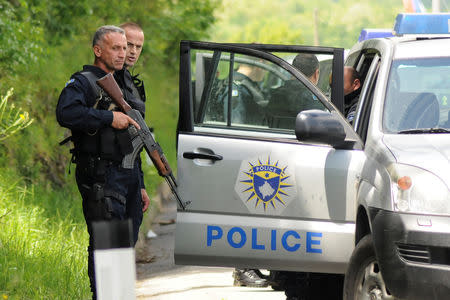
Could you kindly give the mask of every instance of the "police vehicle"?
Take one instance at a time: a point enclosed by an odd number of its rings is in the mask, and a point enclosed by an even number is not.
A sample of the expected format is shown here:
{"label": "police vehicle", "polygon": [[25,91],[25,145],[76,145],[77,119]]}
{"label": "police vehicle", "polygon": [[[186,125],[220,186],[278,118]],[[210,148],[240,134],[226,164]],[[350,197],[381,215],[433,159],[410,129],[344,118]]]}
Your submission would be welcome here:
{"label": "police vehicle", "polygon": [[[222,44],[187,41],[181,42],[180,103],[178,134],[178,173],[179,191],[185,201],[192,201],[186,210],[177,210],[175,262],[179,264],[257,268],[279,271],[286,295],[317,299],[386,299],[448,299],[450,292],[450,135],[450,40],[447,36],[449,32],[450,16],[442,14],[428,15],[401,14],[396,18],[395,37],[370,39],[356,44],[349,52],[344,65],[355,67],[362,76],[363,84],[357,111],[352,126],[344,116],[343,83],[344,49],[336,48],[250,44]],[[239,90],[217,87],[226,84],[231,88],[237,65],[252,61],[268,74],[260,84],[267,99],[247,108],[250,114],[256,114],[258,122],[233,121],[234,106],[239,105]],[[329,93],[319,88],[283,58],[300,52],[328,55],[332,62],[331,72],[320,75],[330,79]],[[299,99],[303,106],[294,117],[282,108],[291,105],[269,95],[288,80],[295,80],[297,87],[309,92],[312,100]],[[264,81],[274,77],[278,78],[273,86]],[[313,110],[307,107],[315,101]],[[277,100],[278,106],[270,105]]]}

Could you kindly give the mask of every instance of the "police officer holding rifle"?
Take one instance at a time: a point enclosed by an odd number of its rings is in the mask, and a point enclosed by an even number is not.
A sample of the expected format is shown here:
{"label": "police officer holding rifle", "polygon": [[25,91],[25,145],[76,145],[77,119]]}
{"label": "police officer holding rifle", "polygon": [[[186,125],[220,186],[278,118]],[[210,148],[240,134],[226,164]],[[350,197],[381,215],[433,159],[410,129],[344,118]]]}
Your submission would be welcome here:
{"label": "police officer holding rifle", "polygon": [[83,200],[83,210],[89,234],[88,261],[88,273],[94,300],[96,297],[93,252],[92,222],[103,220],[122,220],[132,217],[133,223],[134,244],[137,240],[139,227],[142,221],[142,212],[148,205],[143,206],[143,199],[141,189],[144,185],[138,159],[134,160],[131,168],[122,168],[122,161],[125,156],[133,152],[132,137],[127,129],[131,124],[135,129],[140,129],[139,124],[123,112],[119,111],[110,98],[96,83],[98,79],[106,75],[122,69],[125,61],[127,46],[127,41],[124,30],[117,26],[101,26],[96,32],[93,39],[94,65],[85,65],[82,71],[73,74],[62,91],[57,105],[56,112],[57,119],[60,125],[70,129],[72,133],[71,138],[74,144],[72,161],[76,163],[76,181]]}

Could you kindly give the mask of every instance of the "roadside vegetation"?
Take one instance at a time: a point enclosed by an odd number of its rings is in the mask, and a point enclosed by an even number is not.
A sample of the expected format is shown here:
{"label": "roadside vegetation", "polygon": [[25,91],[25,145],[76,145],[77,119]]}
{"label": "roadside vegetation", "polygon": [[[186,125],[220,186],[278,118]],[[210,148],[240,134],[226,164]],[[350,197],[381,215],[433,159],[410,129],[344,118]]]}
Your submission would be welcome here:
{"label": "roadside vegetation", "polygon": [[[203,39],[209,27],[214,21],[213,11],[218,7],[218,0],[191,0],[185,1],[163,0],[123,2],[114,0],[102,3],[86,0],[71,2],[51,0],[22,1],[0,0],[0,130],[0,299],[87,299],[91,297],[87,272],[87,249],[88,238],[80,201],[74,178],[75,165],[70,166],[72,173],[68,175],[71,145],[57,145],[69,132],[58,126],[55,117],[55,109],[59,94],[72,73],[81,69],[83,64],[92,64],[93,59],[91,47],[92,35],[98,26],[133,21],[142,25],[146,36],[144,51],[134,73],[140,73],[144,80],[149,100],[147,104],[147,123],[154,128],[157,140],[163,148],[172,166],[176,167],[175,138],[178,102],[177,86],[179,45],[180,39]],[[149,195],[154,194],[161,179],[152,166],[144,164],[146,185]]]}
{"label": "roadside vegetation", "polygon": [[[362,28],[393,28],[396,15],[403,11],[403,0],[380,0],[376,1],[364,0],[357,1],[351,0],[317,0],[313,1],[301,0],[286,0],[276,1],[254,0],[225,0],[223,4],[223,9],[217,12],[217,20],[212,29],[214,36],[214,41],[227,42],[247,42],[278,44],[312,45],[349,48],[356,43]],[[431,7],[431,0],[422,0],[427,7]]]}

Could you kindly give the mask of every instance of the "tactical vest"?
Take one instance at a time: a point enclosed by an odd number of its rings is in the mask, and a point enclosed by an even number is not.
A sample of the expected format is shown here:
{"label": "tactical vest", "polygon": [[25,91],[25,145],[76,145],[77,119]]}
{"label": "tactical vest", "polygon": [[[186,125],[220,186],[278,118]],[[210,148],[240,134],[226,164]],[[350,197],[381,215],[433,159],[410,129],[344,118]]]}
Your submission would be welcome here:
{"label": "tactical vest", "polygon": [[122,86],[123,96],[124,98],[131,107],[139,111],[145,119],[145,101],[146,99],[143,82],[138,78],[137,79],[138,75],[132,76],[128,70],[124,69],[123,70],[117,71],[114,76],[118,84]]}
{"label": "tactical vest", "polygon": [[145,90],[143,81],[138,78],[139,74],[138,74],[134,76],[132,74],[131,78],[133,82],[133,87],[132,85],[133,93],[133,94],[138,95],[139,95],[140,100],[143,102],[147,101],[146,100]]}
{"label": "tactical vest", "polygon": [[[127,129],[119,130],[109,126],[90,132],[72,132],[72,136],[60,143],[61,145],[67,142],[71,139],[74,143],[74,147],[71,151],[74,157],[72,161],[77,163],[77,158],[89,156],[96,157],[106,160],[121,161],[125,155],[131,153],[133,149],[130,136]],[[117,106],[113,102],[111,98],[98,86],[96,82],[99,78],[89,71],[86,71],[78,73],[87,79],[96,96],[97,95],[93,108],[112,111],[117,110]]]}

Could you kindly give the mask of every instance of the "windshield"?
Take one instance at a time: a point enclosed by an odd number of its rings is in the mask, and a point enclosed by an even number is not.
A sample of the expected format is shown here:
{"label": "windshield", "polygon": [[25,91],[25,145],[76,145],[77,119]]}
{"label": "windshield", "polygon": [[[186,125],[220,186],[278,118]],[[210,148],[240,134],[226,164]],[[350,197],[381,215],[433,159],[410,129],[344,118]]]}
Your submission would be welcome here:
{"label": "windshield", "polygon": [[393,62],[389,77],[387,94],[385,100],[383,119],[383,127],[385,131],[392,133],[422,133],[426,132],[435,133],[437,130],[425,130],[432,128],[450,128],[449,114],[450,108],[450,58],[444,58],[429,58],[397,60]]}

